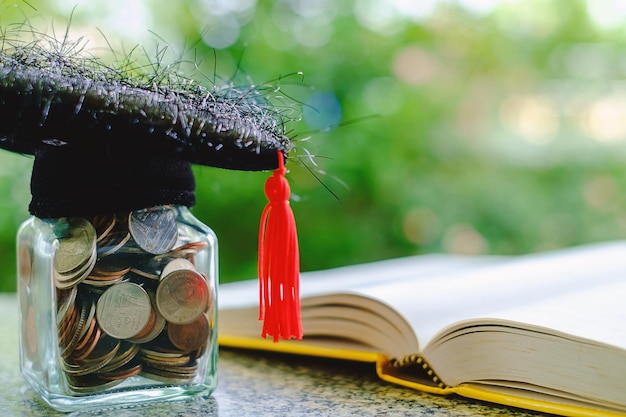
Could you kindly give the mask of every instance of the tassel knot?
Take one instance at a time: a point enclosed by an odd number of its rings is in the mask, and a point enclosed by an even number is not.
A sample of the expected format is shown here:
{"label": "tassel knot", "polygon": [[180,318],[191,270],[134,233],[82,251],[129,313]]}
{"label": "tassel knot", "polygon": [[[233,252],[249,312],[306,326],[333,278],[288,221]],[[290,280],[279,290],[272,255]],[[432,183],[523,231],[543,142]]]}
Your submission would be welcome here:
{"label": "tassel knot", "polygon": [[302,338],[303,333],[300,316],[299,283],[299,252],[295,219],[289,203],[290,187],[285,177],[284,156],[279,150],[278,155],[279,166],[265,183],[265,193],[269,201],[265,208],[261,217],[259,240],[259,269],[260,299],[259,320],[263,320],[262,337],[271,336],[276,343],[280,339]]}

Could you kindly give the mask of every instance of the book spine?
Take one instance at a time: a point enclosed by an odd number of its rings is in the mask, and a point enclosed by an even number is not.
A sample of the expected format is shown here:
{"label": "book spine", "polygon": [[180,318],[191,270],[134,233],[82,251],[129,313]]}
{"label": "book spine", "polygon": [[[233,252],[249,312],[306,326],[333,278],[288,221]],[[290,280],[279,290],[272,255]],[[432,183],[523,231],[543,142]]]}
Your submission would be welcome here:
{"label": "book spine", "polygon": [[420,354],[412,354],[399,359],[391,359],[390,362],[391,367],[397,371],[404,373],[413,371],[416,368],[422,376],[432,381],[435,386],[442,389],[451,388],[441,380],[428,363]]}

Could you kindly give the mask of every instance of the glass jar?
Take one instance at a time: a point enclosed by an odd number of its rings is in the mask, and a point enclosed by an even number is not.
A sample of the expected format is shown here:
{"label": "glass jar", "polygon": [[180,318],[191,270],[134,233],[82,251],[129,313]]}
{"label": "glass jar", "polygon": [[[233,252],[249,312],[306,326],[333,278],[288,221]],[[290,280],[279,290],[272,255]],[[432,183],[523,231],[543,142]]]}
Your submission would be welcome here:
{"label": "glass jar", "polygon": [[43,400],[59,411],[66,411],[211,395],[217,384],[217,240],[212,230],[197,220],[185,206],[161,206],[148,209],[83,218],[42,219],[31,216],[18,231],[18,293],[20,305],[20,366],[24,378]]}

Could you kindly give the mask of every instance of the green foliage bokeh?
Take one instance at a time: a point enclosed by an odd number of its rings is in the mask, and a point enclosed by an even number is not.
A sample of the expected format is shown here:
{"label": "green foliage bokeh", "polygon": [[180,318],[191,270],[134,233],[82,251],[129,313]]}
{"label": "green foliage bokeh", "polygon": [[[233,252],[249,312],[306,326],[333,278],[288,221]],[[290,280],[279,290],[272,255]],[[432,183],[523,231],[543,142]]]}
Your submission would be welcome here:
{"label": "green foliage bokeh", "polygon": [[[281,90],[303,106],[303,118],[291,126],[295,147],[288,166],[304,271],[429,252],[517,255],[626,236],[626,81],[626,25],[619,21],[602,24],[595,17],[589,1],[498,1],[488,10],[472,10],[469,1],[429,1],[433,9],[414,15],[393,8],[396,1],[356,0],[310,2],[291,0],[235,1],[221,16],[211,16],[209,4],[225,6],[228,2],[201,0],[183,2],[143,1],[150,14],[150,26],[133,29],[149,41],[130,39],[127,33],[106,27],[104,2],[77,3],[0,1],[0,25],[27,19],[44,26],[57,18],[56,34],[62,34],[72,12],[71,30],[96,36],[94,52],[102,48],[102,31],[111,45],[128,49],[141,41],[149,51],[155,41],[184,49],[198,62],[205,81],[238,79],[258,84],[281,78]],[[221,281],[255,278],[258,223],[265,201],[262,188],[267,174],[225,171],[196,166],[197,190],[196,216],[215,230],[220,242]],[[30,159],[4,152],[0,156],[0,274],[0,290],[15,290],[15,233],[27,214]],[[226,16],[238,24],[236,39],[224,48],[210,44],[215,19]],[[333,98],[327,108],[310,105],[319,97]]]}

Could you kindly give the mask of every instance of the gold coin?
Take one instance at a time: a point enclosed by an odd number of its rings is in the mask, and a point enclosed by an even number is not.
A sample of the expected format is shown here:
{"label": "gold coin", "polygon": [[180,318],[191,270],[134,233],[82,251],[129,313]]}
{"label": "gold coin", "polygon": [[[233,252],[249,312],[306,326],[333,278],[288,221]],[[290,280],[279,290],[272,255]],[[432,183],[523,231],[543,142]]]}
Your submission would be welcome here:
{"label": "gold coin", "polygon": [[92,256],[95,246],[95,230],[91,223],[82,218],[70,218],[68,221],[68,235],[59,239],[59,244],[54,255],[54,268],[57,273],[64,275],[80,269]]}
{"label": "gold coin", "polygon": [[178,270],[169,274],[161,280],[157,288],[156,295],[156,302],[158,310],[168,322],[178,324],[185,324],[193,322],[206,310],[212,296],[209,291],[208,284],[202,275],[197,272],[189,270]]}
{"label": "gold coin", "polygon": [[65,274],[61,274],[55,271],[54,274],[55,280],[55,284],[58,289],[65,289],[69,288],[74,287],[83,281],[89,274],[93,268],[95,264],[97,259],[95,249],[91,255],[87,262],[78,269]]}

